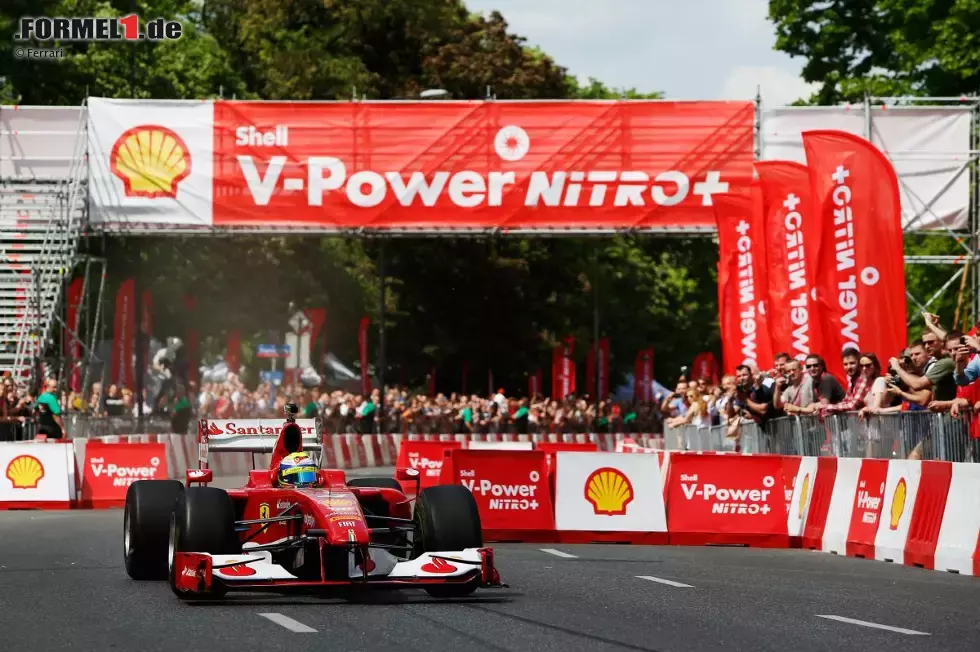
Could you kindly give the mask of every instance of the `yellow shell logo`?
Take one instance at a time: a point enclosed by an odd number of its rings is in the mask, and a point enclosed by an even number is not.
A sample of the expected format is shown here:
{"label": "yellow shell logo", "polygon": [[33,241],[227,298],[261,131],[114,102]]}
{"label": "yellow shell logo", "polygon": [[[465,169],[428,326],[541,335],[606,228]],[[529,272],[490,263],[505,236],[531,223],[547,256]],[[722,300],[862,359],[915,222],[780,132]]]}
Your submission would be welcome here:
{"label": "yellow shell logo", "polygon": [[6,477],[11,481],[13,488],[20,489],[35,489],[45,473],[42,463],[35,457],[28,455],[22,455],[13,459],[8,465],[6,471]]}
{"label": "yellow shell logo", "polygon": [[592,504],[596,515],[625,515],[627,505],[634,499],[634,492],[631,482],[619,469],[605,467],[596,470],[586,479],[584,492],[586,500]]}
{"label": "yellow shell logo", "polygon": [[889,526],[891,530],[897,530],[899,522],[904,510],[907,494],[906,480],[901,477],[895,489],[891,507],[890,520]]}
{"label": "yellow shell logo", "polygon": [[116,141],[110,155],[110,169],[123,182],[126,196],[150,198],[168,197],[175,198],[178,184],[191,173],[191,160],[189,150],[180,136],[166,127],[154,125],[142,125],[127,130]]}
{"label": "yellow shell logo", "polygon": [[802,484],[798,507],[798,516],[802,520],[808,497],[810,478],[809,474],[807,473],[804,478]]}

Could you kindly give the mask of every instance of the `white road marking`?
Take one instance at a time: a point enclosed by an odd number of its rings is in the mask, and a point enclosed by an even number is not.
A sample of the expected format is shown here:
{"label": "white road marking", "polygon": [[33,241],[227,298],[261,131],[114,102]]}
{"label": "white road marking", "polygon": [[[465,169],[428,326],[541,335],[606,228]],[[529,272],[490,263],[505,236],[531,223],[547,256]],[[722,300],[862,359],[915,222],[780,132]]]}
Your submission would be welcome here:
{"label": "white road marking", "polygon": [[874,623],[835,615],[817,615],[817,617],[833,620],[856,625],[891,631],[903,634],[912,635],[930,635],[929,633],[891,626]]}
{"label": "white road marking", "polygon": [[280,613],[260,613],[258,615],[268,619],[273,622],[280,625],[285,628],[298,633],[315,633],[318,631]]}
{"label": "white road marking", "polygon": [[650,581],[663,584],[670,586],[681,588],[695,588],[691,585],[652,576],[635,576],[636,578]]}
{"label": "white road marking", "polygon": [[558,557],[565,558],[577,558],[577,556],[554,549],[546,548],[548,549],[540,549],[541,551]]}

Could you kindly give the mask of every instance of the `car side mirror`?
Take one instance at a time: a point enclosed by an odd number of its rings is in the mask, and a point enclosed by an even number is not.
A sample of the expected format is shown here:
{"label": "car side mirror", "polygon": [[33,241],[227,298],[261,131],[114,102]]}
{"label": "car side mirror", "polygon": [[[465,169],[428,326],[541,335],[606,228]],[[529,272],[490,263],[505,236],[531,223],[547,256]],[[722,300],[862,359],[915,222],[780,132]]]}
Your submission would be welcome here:
{"label": "car side mirror", "polygon": [[186,472],[186,484],[188,487],[193,483],[207,484],[213,481],[213,471],[210,469],[188,469]]}

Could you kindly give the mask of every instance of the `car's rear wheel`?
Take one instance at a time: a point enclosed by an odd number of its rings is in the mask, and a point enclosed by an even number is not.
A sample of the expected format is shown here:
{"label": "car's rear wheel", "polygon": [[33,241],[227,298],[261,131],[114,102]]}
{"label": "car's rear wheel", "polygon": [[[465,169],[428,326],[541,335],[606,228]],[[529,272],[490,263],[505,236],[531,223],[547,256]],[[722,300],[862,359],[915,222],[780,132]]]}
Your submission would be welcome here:
{"label": "car's rear wheel", "polygon": [[139,480],[128,487],[124,511],[123,540],[125,565],[128,575],[135,580],[165,580],[168,575],[168,534],[170,519],[178,497],[185,490],[179,481],[167,480]]}
{"label": "car's rear wheel", "polygon": [[[240,541],[235,529],[235,511],[233,502],[224,490],[208,487],[196,487],[185,490],[178,498],[170,521],[169,554],[169,572],[171,589],[179,598],[188,599],[199,597],[193,594],[184,593],[176,589],[174,560],[176,552],[189,552],[208,553],[213,555],[228,554],[240,554],[242,550]],[[219,597],[224,593],[217,587],[212,593],[213,597]]]}
{"label": "car's rear wheel", "polygon": [[[477,505],[470,491],[461,485],[439,485],[422,490],[416,502],[414,514],[414,558],[426,552],[456,551],[468,548],[478,548],[483,546],[482,529]],[[471,594],[477,587],[476,583],[457,586],[449,584],[427,587],[426,592],[435,597],[461,597]]]}

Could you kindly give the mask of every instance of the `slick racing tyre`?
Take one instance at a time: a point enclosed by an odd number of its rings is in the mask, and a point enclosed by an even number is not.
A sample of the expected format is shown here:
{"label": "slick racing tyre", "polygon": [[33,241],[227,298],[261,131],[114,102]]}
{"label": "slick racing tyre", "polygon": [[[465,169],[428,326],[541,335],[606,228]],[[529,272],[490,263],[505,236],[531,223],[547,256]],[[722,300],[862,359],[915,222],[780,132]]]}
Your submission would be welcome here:
{"label": "slick racing tyre", "polygon": [[[176,590],[174,556],[176,552],[196,552],[213,554],[240,554],[242,549],[235,527],[235,513],[233,501],[224,490],[208,487],[193,487],[187,489],[178,497],[169,526],[169,572],[171,589],[179,598],[188,599],[201,597],[186,593]],[[223,592],[217,588],[213,591],[213,597],[220,597]]]}
{"label": "slick racing tyre", "polygon": [[[456,551],[468,548],[479,548],[483,546],[482,529],[477,506],[471,492],[463,485],[438,485],[422,490],[417,499],[413,519],[414,523],[413,558],[427,552]],[[462,597],[474,592],[478,585],[474,583],[463,586],[441,585],[426,587],[425,591],[434,597]]]}
{"label": "slick racing tyre", "polygon": [[124,513],[123,536],[125,566],[128,574],[133,580],[166,580],[168,575],[168,538],[170,518],[178,497],[185,490],[179,481],[167,480],[139,480],[130,485],[127,491]]}
{"label": "slick racing tyre", "polygon": [[347,486],[352,487],[369,487],[394,489],[401,492],[404,491],[398,480],[394,478],[384,477],[364,477],[360,478],[353,478],[347,481]]}

